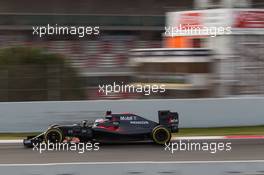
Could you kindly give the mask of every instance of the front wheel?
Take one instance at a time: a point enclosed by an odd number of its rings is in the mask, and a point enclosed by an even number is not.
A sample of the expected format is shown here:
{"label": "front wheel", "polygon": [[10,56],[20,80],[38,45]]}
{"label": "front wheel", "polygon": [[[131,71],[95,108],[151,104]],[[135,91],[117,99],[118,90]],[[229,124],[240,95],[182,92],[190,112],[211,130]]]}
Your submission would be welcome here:
{"label": "front wheel", "polygon": [[152,137],[154,142],[158,144],[163,144],[168,143],[171,139],[171,135],[170,131],[166,128],[162,126],[158,126],[154,128],[152,132]]}
{"label": "front wheel", "polygon": [[58,128],[52,128],[48,129],[45,133],[44,138],[46,143],[61,143],[63,141],[64,137],[62,131]]}

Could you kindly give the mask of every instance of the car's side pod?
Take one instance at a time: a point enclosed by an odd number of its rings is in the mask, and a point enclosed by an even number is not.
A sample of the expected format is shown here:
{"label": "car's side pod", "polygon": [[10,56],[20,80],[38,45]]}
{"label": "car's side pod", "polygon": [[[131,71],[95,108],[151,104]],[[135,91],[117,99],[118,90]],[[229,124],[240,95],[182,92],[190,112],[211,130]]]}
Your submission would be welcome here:
{"label": "car's side pod", "polygon": [[158,111],[159,123],[159,124],[164,126],[168,128],[172,133],[178,132],[179,118],[179,116],[177,112],[171,112],[168,110],[161,110],[163,111]]}

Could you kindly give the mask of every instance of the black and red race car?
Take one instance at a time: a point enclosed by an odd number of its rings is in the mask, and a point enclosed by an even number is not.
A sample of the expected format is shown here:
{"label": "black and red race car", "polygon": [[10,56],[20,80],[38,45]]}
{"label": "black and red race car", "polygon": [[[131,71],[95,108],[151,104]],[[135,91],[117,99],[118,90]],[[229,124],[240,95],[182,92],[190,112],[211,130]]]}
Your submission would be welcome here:
{"label": "black and red race car", "polygon": [[35,136],[29,136],[26,140],[25,138],[23,142],[26,147],[31,147],[35,144],[45,142],[54,143],[58,143],[63,142],[67,139],[72,138],[77,138],[81,142],[91,142],[95,141],[100,142],[108,142],[113,143],[118,142],[145,141],[149,140],[153,141],[158,144],[164,144],[170,141],[171,137],[171,133],[178,132],[179,118],[177,112],[171,112],[167,110],[165,111],[158,111],[159,122],[155,122],[134,114],[122,113],[113,115],[111,111],[107,111],[105,117],[100,119],[96,119],[94,122],[89,125],[86,119],[79,124],[65,125],[53,125],[44,132],[39,135]]}

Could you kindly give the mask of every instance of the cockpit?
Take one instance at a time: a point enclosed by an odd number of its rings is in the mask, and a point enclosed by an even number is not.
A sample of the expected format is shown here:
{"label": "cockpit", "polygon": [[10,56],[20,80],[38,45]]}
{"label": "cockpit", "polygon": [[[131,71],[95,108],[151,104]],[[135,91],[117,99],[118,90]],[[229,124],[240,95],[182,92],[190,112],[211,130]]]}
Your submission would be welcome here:
{"label": "cockpit", "polygon": [[115,126],[113,127],[118,127],[119,123],[120,122],[116,121],[116,117],[113,117],[112,113],[111,111],[107,111],[104,118],[98,119],[96,119],[93,125],[93,127],[103,126],[106,127]]}

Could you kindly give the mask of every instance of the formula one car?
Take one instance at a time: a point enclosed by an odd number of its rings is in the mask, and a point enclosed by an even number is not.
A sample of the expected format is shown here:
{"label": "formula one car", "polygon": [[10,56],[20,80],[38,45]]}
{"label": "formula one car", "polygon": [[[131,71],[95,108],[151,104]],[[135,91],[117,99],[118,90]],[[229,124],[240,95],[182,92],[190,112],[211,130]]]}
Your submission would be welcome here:
{"label": "formula one car", "polygon": [[158,111],[159,123],[144,118],[134,114],[114,114],[113,115],[111,111],[107,111],[104,118],[95,120],[90,126],[86,119],[79,124],[65,125],[54,125],[50,126],[47,130],[39,135],[35,136],[29,136],[26,140],[25,138],[23,142],[26,147],[31,147],[35,144],[44,142],[48,143],[56,143],[65,142],[66,139],[73,138],[78,138],[79,142],[91,142],[95,141],[100,142],[108,142],[112,143],[117,142],[142,141],[151,140],[158,144],[164,144],[170,141],[171,137],[171,133],[178,132],[178,128],[179,120],[177,112],[163,111]]}

